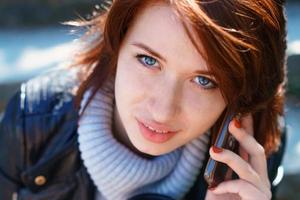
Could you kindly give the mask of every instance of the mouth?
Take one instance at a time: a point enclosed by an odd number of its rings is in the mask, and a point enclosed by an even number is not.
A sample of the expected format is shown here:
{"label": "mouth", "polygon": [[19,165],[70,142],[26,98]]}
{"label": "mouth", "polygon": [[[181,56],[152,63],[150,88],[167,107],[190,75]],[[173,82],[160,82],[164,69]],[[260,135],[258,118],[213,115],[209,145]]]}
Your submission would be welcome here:
{"label": "mouth", "polygon": [[156,143],[163,143],[169,140],[180,131],[175,131],[163,125],[151,123],[151,126],[149,123],[145,123],[137,119],[137,121],[140,131],[144,138],[148,140],[149,141]]}

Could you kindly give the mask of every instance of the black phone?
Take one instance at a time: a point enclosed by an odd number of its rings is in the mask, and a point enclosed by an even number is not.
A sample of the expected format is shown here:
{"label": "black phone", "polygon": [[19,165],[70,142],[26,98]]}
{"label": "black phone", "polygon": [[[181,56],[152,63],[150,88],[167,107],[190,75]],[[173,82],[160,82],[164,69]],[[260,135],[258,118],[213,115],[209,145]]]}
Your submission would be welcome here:
{"label": "black phone", "polygon": [[[230,167],[229,167],[225,164],[214,160],[210,157],[207,163],[204,174],[204,178],[208,184],[208,188],[212,188],[217,186],[217,185],[225,180],[233,179],[238,178],[237,174],[234,173]],[[238,153],[239,149],[239,145],[235,138],[229,133],[228,128],[230,122],[233,118],[235,116],[232,112],[228,111],[227,111],[224,117],[224,119],[218,132],[217,137],[215,141],[214,146],[221,148],[228,149],[236,153]]]}

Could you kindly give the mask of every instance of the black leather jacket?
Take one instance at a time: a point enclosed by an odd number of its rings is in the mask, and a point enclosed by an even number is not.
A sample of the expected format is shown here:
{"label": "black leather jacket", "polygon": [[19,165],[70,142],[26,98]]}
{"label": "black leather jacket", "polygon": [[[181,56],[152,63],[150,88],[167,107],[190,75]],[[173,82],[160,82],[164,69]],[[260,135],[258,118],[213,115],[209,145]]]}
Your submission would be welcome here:
{"label": "black leather jacket", "polygon": [[[74,96],[72,93],[73,88],[78,84],[75,74],[64,70],[58,70],[33,79],[22,85],[20,89],[12,98],[7,106],[5,113],[0,123],[0,200],[94,200],[95,188],[80,157],[79,152],[77,138],[77,130],[78,112],[74,105]],[[201,200],[205,198],[207,186],[203,178],[204,167],[203,167],[197,180],[185,199],[192,200]],[[283,134],[283,141],[280,149],[268,159],[268,170],[271,183],[276,177],[277,171],[282,159],[285,143],[285,134]],[[132,199],[165,199],[163,196],[159,195],[144,194]],[[272,189],[274,195],[276,187],[273,184]],[[208,159],[208,153],[205,158]]]}

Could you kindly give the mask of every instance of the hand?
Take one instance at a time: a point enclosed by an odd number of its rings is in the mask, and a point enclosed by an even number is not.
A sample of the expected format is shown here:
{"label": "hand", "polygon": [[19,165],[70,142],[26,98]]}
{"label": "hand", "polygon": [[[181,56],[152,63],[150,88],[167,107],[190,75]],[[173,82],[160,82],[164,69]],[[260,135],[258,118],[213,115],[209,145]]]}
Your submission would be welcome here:
{"label": "hand", "polygon": [[232,120],[229,125],[229,132],[236,138],[240,145],[239,156],[230,150],[222,149],[220,153],[215,153],[211,147],[209,151],[211,157],[215,160],[226,164],[236,172],[240,179],[224,181],[214,188],[207,191],[205,200],[234,200],[238,199],[245,200],[270,200],[272,196],[271,187],[268,176],[266,158],[264,148],[253,138],[253,119],[251,115],[248,115],[240,119],[240,122],[236,120]]}

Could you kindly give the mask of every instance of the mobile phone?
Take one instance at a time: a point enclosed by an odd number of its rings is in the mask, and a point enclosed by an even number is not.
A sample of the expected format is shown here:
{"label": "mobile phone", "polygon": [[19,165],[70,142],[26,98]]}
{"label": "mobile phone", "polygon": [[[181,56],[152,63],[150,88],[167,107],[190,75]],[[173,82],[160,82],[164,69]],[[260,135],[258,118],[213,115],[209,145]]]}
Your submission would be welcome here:
{"label": "mobile phone", "polygon": [[[225,164],[214,160],[210,157],[207,163],[204,174],[204,178],[208,184],[208,188],[212,188],[217,186],[217,185],[225,180],[233,179],[237,178],[237,176],[232,170],[232,169]],[[230,121],[233,119],[234,115],[231,111],[227,111],[224,117],[224,119],[218,132],[217,137],[215,141],[214,146],[221,148],[228,149],[236,153],[238,153],[239,147],[239,145],[235,138],[229,133],[228,128]]]}

